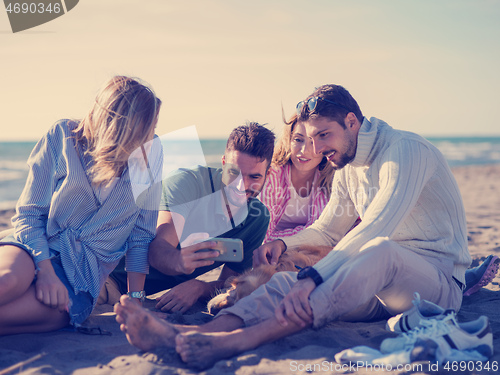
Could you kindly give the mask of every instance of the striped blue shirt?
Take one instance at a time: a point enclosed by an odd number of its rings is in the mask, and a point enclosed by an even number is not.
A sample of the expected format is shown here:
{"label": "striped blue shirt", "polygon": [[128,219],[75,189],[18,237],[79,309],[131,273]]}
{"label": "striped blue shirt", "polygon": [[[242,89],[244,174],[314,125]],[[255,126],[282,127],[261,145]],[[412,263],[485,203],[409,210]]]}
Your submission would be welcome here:
{"label": "striped blue shirt", "polygon": [[[96,300],[104,281],[117,264],[121,257],[126,254],[126,271],[148,273],[148,247],[155,235],[161,187],[162,154],[160,142],[153,142],[149,156],[150,171],[139,172],[137,166],[129,164],[106,199],[101,204],[97,188],[91,184],[87,172],[92,160],[84,154],[83,145],[76,147],[73,131],[78,124],[69,120],[61,120],[55,124],[34,148],[28,160],[30,170],[26,185],[16,207],[16,214],[13,218],[14,238],[30,251],[36,264],[59,254],[68,279],[76,293],[83,291],[89,292]],[[151,184],[151,176],[156,183]]]}

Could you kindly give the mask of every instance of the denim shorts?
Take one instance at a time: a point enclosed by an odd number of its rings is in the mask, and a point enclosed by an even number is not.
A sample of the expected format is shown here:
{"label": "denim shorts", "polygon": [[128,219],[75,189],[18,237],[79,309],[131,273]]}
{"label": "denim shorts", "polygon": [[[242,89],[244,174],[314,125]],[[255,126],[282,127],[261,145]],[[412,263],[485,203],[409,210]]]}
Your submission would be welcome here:
{"label": "denim shorts", "polygon": [[[61,281],[67,288],[70,302],[69,303],[69,310],[70,324],[76,327],[78,327],[86,320],[93,310],[93,299],[90,293],[81,291],[76,294],[68,279],[62,266],[59,253],[51,252],[51,254],[56,254],[51,260],[54,271]],[[26,251],[32,257],[31,251],[28,248],[18,241],[11,235],[9,235],[0,241],[0,245],[14,245]],[[35,276],[35,278],[33,282],[37,281]]]}

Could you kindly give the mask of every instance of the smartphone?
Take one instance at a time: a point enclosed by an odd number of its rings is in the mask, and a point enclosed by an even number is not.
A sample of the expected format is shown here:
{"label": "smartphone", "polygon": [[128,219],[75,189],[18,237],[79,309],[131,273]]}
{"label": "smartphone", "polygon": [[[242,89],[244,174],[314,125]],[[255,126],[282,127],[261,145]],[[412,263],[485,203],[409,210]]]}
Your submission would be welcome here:
{"label": "smartphone", "polygon": [[236,238],[214,238],[203,242],[207,242],[216,241],[216,246],[211,249],[204,249],[198,251],[210,251],[214,250],[219,251],[220,255],[214,258],[206,258],[207,260],[211,260],[223,262],[240,262],[244,259],[243,244],[243,240]]}

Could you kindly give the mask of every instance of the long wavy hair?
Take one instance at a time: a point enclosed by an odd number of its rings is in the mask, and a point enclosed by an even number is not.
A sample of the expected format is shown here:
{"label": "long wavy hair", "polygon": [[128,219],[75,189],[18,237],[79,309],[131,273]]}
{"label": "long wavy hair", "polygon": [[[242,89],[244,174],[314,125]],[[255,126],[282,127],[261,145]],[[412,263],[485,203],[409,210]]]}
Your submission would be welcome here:
{"label": "long wavy hair", "polygon": [[77,143],[85,144],[85,153],[91,156],[93,163],[89,170],[93,185],[106,185],[115,177],[121,175],[127,164],[128,158],[133,151],[148,141],[152,139],[157,121],[161,102],[156,96],[151,88],[136,79],[123,76],[115,76],[103,85],[96,97],[93,108],[79,124],[75,130]]}
{"label": "long wavy hair", "polygon": [[[291,158],[291,146],[292,136],[298,121],[297,114],[293,114],[288,122],[283,114],[283,118],[284,126],[280,137],[277,142],[273,156],[272,165],[277,167],[282,166],[288,163],[292,163]],[[327,197],[330,197],[334,171],[333,166],[327,160],[324,156],[317,168],[321,172],[317,183],[317,187],[324,190]]]}

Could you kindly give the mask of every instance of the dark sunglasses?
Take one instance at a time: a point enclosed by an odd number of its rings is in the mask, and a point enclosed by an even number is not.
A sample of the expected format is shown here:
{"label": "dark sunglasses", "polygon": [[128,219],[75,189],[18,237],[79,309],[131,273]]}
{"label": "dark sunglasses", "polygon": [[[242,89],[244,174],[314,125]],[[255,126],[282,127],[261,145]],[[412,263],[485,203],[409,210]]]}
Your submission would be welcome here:
{"label": "dark sunglasses", "polygon": [[310,98],[306,101],[302,101],[298,103],[296,107],[297,115],[300,115],[303,106],[307,104],[309,111],[310,112],[314,112],[317,106],[318,101],[321,100],[328,103],[336,105],[345,109],[350,112],[351,112],[351,110],[343,105],[340,104],[336,102],[322,98],[316,96]]}

